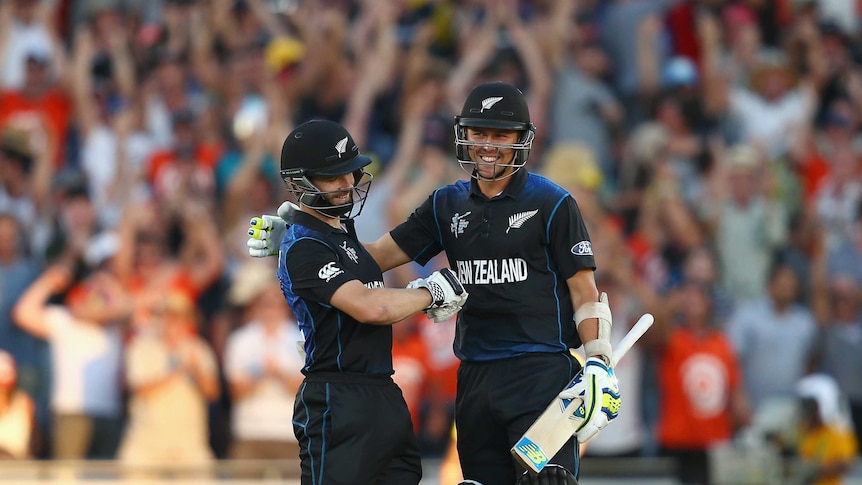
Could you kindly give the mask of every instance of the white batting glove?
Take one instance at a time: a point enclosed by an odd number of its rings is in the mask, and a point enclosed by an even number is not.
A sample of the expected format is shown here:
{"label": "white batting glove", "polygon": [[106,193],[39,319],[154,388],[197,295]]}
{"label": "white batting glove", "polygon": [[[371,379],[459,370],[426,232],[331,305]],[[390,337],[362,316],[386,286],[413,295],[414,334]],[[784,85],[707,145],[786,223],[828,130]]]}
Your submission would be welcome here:
{"label": "white batting glove", "polygon": [[280,244],[286,230],[286,225],[285,220],[290,213],[295,210],[299,210],[299,207],[289,201],[286,201],[279,207],[277,216],[271,215],[264,215],[252,218],[250,222],[250,226],[248,230],[249,239],[247,241],[249,255],[253,257],[265,257],[278,255]]}
{"label": "white batting glove", "polygon": [[279,250],[279,246],[286,230],[286,223],[280,217],[271,215],[261,215],[263,216],[251,218],[248,233],[249,237],[247,241],[248,251],[250,256],[259,258],[277,255]]}
{"label": "white batting glove", "polygon": [[437,323],[444,322],[449,320],[459,313],[467,299],[468,294],[466,291],[462,294],[462,298],[461,302],[454,304],[444,305],[438,308],[431,308],[426,311],[428,318],[432,319]]}
{"label": "white batting glove", "polygon": [[612,420],[616,418],[621,406],[621,396],[617,379],[612,369],[599,357],[590,357],[586,361],[582,370],[576,377],[574,385],[562,391],[558,396],[567,405],[569,400],[580,399],[582,403],[575,412],[574,417],[583,420],[581,424],[577,429],[575,435],[580,443],[584,443],[590,440]]}
{"label": "white batting glove", "polygon": [[[431,293],[432,299],[431,305],[424,310],[429,313],[429,318],[433,318],[438,322],[446,320],[450,318],[460,310],[469,295],[453,272],[447,267],[433,273],[426,278],[420,278],[410,282],[406,287],[410,289],[415,288],[425,288]],[[440,311],[439,315],[435,317],[430,312],[435,309]]]}

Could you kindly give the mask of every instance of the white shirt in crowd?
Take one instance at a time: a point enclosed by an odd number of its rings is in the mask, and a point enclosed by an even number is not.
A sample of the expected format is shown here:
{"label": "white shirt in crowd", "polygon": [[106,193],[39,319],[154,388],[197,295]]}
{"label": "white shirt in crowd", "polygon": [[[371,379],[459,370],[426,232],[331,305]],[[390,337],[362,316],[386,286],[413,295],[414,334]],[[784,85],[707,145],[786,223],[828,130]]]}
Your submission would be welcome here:
{"label": "white shirt in crowd", "polygon": [[51,352],[52,368],[52,384],[51,407],[56,414],[85,414],[89,416],[118,417],[122,411],[121,400],[122,343],[119,330],[115,326],[97,324],[78,320],[64,306],[52,305],[46,309],[46,324],[49,331],[48,341]]}
{"label": "white shirt in crowd", "polygon": [[[304,364],[304,360],[296,350],[296,342],[304,338],[296,324],[284,321],[278,328],[275,336],[267,336],[263,324],[253,321],[237,329],[227,338],[225,356],[225,370],[228,381],[240,378],[257,378],[263,373],[267,359],[271,359],[282,373],[292,372],[299,374]],[[293,430],[292,421],[295,393],[287,389],[275,378],[267,378],[255,388],[253,393],[244,398],[233,403],[232,420],[233,435],[236,439],[248,440],[296,441]]]}

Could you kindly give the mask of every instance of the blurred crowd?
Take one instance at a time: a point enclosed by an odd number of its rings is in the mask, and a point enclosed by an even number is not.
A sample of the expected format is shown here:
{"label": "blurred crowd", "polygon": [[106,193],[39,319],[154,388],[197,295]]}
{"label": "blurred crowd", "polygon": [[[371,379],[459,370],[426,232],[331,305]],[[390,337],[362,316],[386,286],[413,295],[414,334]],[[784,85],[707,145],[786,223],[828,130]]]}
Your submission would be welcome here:
{"label": "blurred crowd", "polygon": [[[2,0],[0,15],[0,350],[0,455],[47,458],[117,458],[137,463],[204,463],[215,458],[272,458],[297,456],[290,420],[302,363],[296,351],[297,328],[274,277],[274,261],[252,260],[245,252],[249,217],[273,212],[287,196],[277,172],[281,143],[293,126],[316,117],[342,122],[374,162],[371,194],[357,225],[362,240],[373,240],[400,222],[437,187],[466,176],[454,159],[453,118],[470,88],[483,81],[503,80],[524,90],[537,131],[527,168],[560,182],[577,200],[596,248],[598,287],[609,293],[617,340],[643,311],[655,313],[658,324],[618,368],[626,410],[586,451],[598,455],[634,456],[702,450],[751,426],[774,399],[799,395],[803,377],[823,377],[837,397],[819,406],[844,410],[834,424],[862,438],[862,64],[861,5],[849,0]],[[425,455],[440,456],[450,440],[457,360],[452,353],[453,324],[435,324],[421,316],[395,325],[395,378],[404,390]],[[401,286],[429,268],[407,266],[387,274],[388,283]]]}

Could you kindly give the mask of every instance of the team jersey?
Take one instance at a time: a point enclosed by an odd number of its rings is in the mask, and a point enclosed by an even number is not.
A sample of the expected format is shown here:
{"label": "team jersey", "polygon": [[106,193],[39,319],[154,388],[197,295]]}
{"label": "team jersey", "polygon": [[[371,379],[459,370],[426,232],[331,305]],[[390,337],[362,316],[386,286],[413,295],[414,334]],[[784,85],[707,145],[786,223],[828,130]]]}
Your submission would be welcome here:
{"label": "team jersey", "polygon": [[423,265],[444,249],[449,263],[470,295],[458,317],[454,351],[462,361],[488,361],[532,353],[560,352],[581,346],[573,319],[573,307],[566,280],[580,270],[596,268],[590,240],[575,200],[562,188],[551,181],[522,169],[515,173],[504,192],[492,198],[484,197],[475,180],[458,182],[436,190],[409,218],[390,233],[396,243],[413,260]]}
{"label": "team jersey", "polygon": [[381,270],[372,257],[358,241],[354,232],[336,229],[308,214],[296,211],[286,218],[287,228],[279,249],[279,264],[277,273],[283,293],[296,317],[305,339],[306,360],[302,372],[307,375],[317,371],[392,375],[392,332],[390,326],[363,324],[330,304],[331,297],[339,287],[351,280],[358,280],[371,289],[384,286]]}

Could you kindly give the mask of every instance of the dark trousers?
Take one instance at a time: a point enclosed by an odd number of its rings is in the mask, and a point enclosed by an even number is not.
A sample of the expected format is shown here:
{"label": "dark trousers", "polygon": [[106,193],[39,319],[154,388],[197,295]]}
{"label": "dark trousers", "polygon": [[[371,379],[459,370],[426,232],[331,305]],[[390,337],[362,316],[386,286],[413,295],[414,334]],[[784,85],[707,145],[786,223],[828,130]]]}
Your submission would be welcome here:
{"label": "dark trousers", "polygon": [[708,485],[710,473],[708,455],[705,450],[661,448],[660,453],[663,456],[670,457],[675,460],[676,472],[677,478],[682,485]]}
{"label": "dark trousers", "polygon": [[55,413],[53,417],[52,434],[52,458],[57,459],[97,459],[106,460],[115,458],[122,433],[122,420],[118,418],[97,417],[80,414],[63,414]]}
{"label": "dark trousers", "polygon": [[[514,484],[524,470],[512,457],[510,449],[529,427],[542,413],[580,368],[578,362],[567,353],[549,354],[536,353],[510,359],[487,362],[462,362],[459,368],[455,416],[457,431],[457,445],[464,478],[487,484],[501,485]],[[578,475],[578,460],[577,445],[573,437],[551,460]]]}
{"label": "dark trousers", "polygon": [[299,443],[303,485],[359,485],[366,484],[389,485],[416,485],[421,479],[421,461],[410,415],[401,391],[391,378],[356,374],[318,373],[306,377],[297,395],[294,412],[294,430]]}

